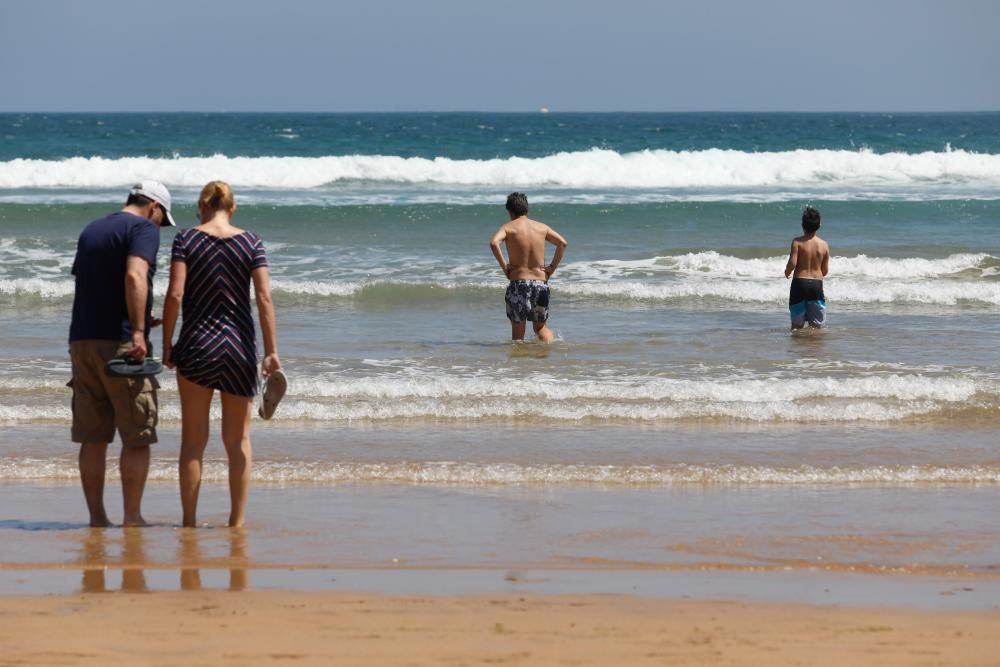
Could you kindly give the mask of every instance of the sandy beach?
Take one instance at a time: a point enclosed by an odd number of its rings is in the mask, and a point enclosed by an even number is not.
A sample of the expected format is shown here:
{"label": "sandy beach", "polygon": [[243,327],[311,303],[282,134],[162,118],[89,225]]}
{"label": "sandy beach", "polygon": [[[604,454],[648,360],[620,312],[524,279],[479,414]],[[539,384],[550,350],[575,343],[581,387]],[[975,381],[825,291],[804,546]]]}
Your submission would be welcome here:
{"label": "sandy beach", "polygon": [[[714,504],[695,512],[707,499],[703,492],[640,495],[646,501],[605,491],[469,493],[468,489],[434,490],[382,486],[257,488],[254,519],[244,532],[222,528],[180,529],[172,519],[174,485],[152,482],[147,493],[153,526],[143,529],[90,529],[77,522],[76,486],[9,484],[1,495],[22,517],[0,522],[0,665],[173,665],[340,664],[391,665],[453,664],[986,665],[1000,664],[1000,589],[988,530],[963,532],[964,546],[944,549],[945,531],[929,544],[924,533],[890,533],[860,522],[852,535],[767,537],[768,523],[758,521],[756,540],[741,530],[722,540],[723,524],[707,522],[706,515],[725,516]],[[639,506],[666,507],[702,526],[714,525],[714,538],[693,543],[673,518],[676,543],[625,529],[626,522],[653,524],[636,513]],[[206,487],[207,516],[218,526],[226,500],[223,487]],[[560,511],[558,507],[600,507],[603,518]],[[293,511],[297,507],[326,507],[326,519]],[[909,493],[918,507],[930,490]],[[412,514],[386,511],[385,504]]]}
{"label": "sandy beach", "polygon": [[793,605],[640,599],[626,596],[563,596],[389,597],[367,594],[260,592],[213,592],[77,595],[1,598],[0,665],[85,665],[108,664],[161,665],[365,664],[380,665],[468,664],[549,664],[578,665],[637,664],[712,665],[996,665],[1000,659],[1000,613],[939,613]]}
{"label": "sandy beach", "polygon": [[[576,114],[547,114],[0,114],[0,338],[0,666],[95,664],[530,664],[1000,665],[1000,465],[996,435],[1000,425],[1000,256],[993,240],[1000,215],[1000,114]],[[245,531],[228,531],[227,466],[215,407],[196,530],[181,529],[178,464],[182,428],[177,379],[160,375],[158,437],[142,504],[148,529],[89,529],[71,431],[70,367],[65,343],[76,290],[72,270],[82,225],[122,206],[123,185],[148,177],[168,184],[181,228],[194,224],[196,195],[207,181],[224,177],[235,187],[239,226],[262,236],[270,265],[288,391],[273,419],[253,423],[254,468]],[[507,281],[487,247],[511,188],[528,191],[532,216],[564,234],[571,248],[552,280],[552,345],[511,344],[503,296]],[[825,286],[831,324],[825,331],[790,335],[784,263],[806,202],[821,209],[832,262]],[[111,522],[123,520],[117,441],[110,447],[105,498]],[[153,286],[155,314],[162,312],[174,231],[163,229]]]}

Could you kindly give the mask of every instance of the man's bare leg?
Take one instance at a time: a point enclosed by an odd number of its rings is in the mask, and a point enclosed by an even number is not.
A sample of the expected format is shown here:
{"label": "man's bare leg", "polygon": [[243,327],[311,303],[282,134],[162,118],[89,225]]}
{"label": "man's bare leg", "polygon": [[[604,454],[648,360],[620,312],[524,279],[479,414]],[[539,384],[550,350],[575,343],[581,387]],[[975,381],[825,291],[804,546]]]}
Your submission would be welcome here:
{"label": "man's bare leg", "polygon": [[533,328],[535,333],[539,340],[544,343],[549,343],[554,339],[554,335],[550,328],[548,327],[546,322],[533,322]]}
{"label": "man's bare leg", "polygon": [[511,326],[512,332],[511,336],[512,340],[523,340],[525,336],[526,325],[524,321],[519,322],[511,322]]}
{"label": "man's bare leg", "polygon": [[90,527],[107,527],[111,525],[106,513],[103,501],[103,497],[105,481],[107,443],[84,443],[80,445],[79,460],[79,469],[85,498],[90,516]]}
{"label": "man's bare leg", "polygon": [[124,509],[123,526],[143,526],[147,525],[141,514],[141,502],[150,462],[150,449],[149,445],[133,447],[122,447],[120,459],[120,468],[123,491]]}

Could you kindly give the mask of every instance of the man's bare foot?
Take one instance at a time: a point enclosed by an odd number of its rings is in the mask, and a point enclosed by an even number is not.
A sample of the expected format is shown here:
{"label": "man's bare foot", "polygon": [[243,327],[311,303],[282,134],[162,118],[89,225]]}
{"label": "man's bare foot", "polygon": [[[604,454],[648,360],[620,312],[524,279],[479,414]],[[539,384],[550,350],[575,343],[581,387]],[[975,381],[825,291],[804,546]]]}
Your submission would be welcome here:
{"label": "man's bare foot", "polygon": [[246,520],[242,517],[236,519],[231,516],[228,523],[228,527],[233,528],[243,528]]}
{"label": "man's bare foot", "polygon": [[91,517],[90,521],[89,526],[93,528],[104,528],[111,527],[112,524],[106,515],[98,517]]}
{"label": "man's bare foot", "polygon": [[142,516],[137,514],[132,516],[127,516],[123,519],[122,526],[125,527],[145,527],[149,525]]}

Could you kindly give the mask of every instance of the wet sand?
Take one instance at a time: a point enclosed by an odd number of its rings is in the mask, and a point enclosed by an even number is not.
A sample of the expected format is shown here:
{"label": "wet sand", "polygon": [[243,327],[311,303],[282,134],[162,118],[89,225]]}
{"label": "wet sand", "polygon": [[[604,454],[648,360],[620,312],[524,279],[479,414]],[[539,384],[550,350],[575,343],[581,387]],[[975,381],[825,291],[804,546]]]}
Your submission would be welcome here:
{"label": "wet sand", "polygon": [[996,665],[1000,655],[1000,612],[942,613],[750,603],[656,600],[617,596],[564,596],[390,597],[368,594],[261,592],[184,592],[147,595],[125,594],[0,598],[2,665],[86,665],[109,664],[166,665],[361,664],[384,665],[477,664],[535,664],[602,665],[616,664],[731,665]]}
{"label": "wet sand", "polygon": [[[76,568],[101,563],[168,568],[201,562],[223,567],[236,560],[251,568],[310,567],[352,569],[408,568],[425,569],[725,569],[755,571],[805,571],[997,578],[1000,574],[1000,528],[987,508],[1000,502],[1000,487],[929,485],[906,487],[683,486],[659,488],[512,486],[503,487],[423,486],[389,484],[256,486],[251,490],[246,531],[238,536],[223,528],[228,514],[228,496],[222,484],[205,485],[198,518],[209,527],[190,535],[180,529],[176,484],[150,482],[144,498],[144,517],[154,525],[142,531],[93,531],[85,526],[85,512],[77,483],[5,483],[0,487],[0,568]],[[109,482],[106,493],[111,520],[120,520],[120,486]]]}
{"label": "wet sand", "polygon": [[[0,484],[0,665],[101,664],[201,665],[308,664],[463,664],[509,662],[524,664],[1000,665],[1000,542],[995,521],[984,508],[996,505],[1000,489],[993,485],[828,486],[681,486],[673,487],[396,485],[392,484],[254,485],[247,526],[239,531],[222,528],[229,503],[224,485],[206,484],[202,496],[201,529],[180,529],[175,483],[151,481],[143,505],[149,529],[86,528],[78,484],[43,480]],[[120,517],[120,487],[110,480],[105,494],[112,519]]]}

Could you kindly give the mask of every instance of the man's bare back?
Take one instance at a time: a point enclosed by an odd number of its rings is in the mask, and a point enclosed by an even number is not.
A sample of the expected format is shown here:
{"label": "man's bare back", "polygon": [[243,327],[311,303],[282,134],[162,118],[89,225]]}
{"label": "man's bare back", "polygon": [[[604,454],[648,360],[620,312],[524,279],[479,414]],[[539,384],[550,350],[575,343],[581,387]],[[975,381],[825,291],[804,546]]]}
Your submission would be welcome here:
{"label": "man's bare back", "polygon": [[[513,340],[523,340],[527,321],[531,321],[536,334],[542,342],[551,342],[555,334],[547,327],[549,296],[548,281],[562,260],[567,244],[564,238],[545,224],[528,218],[528,203],[525,193],[514,192],[508,196],[506,206],[510,221],[502,225],[490,240],[491,251],[510,282],[505,297],[507,316],[511,323],[511,336]],[[555,244],[555,250],[551,264],[545,265],[545,242]],[[506,244],[508,258],[504,257],[501,244]]]}
{"label": "man's bare back", "polygon": [[[558,265],[567,244],[565,239],[545,224],[530,219],[522,215],[501,226],[491,241],[491,247],[507,277],[511,280],[540,280],[547,281]],[[548,267],[545,263],[545,245],[547,241],[554,244],[556,248],[552,263]],[[500,247],[501,242],[505,243],[509,260],[504,262]]]}
{"label": "man's bare back", "polygon": [[793,239],[788,262],[785,269],[785,277],[822,280],[828,273],[829,259],[829,251],[828,244],[814,233],[810,233]]}

